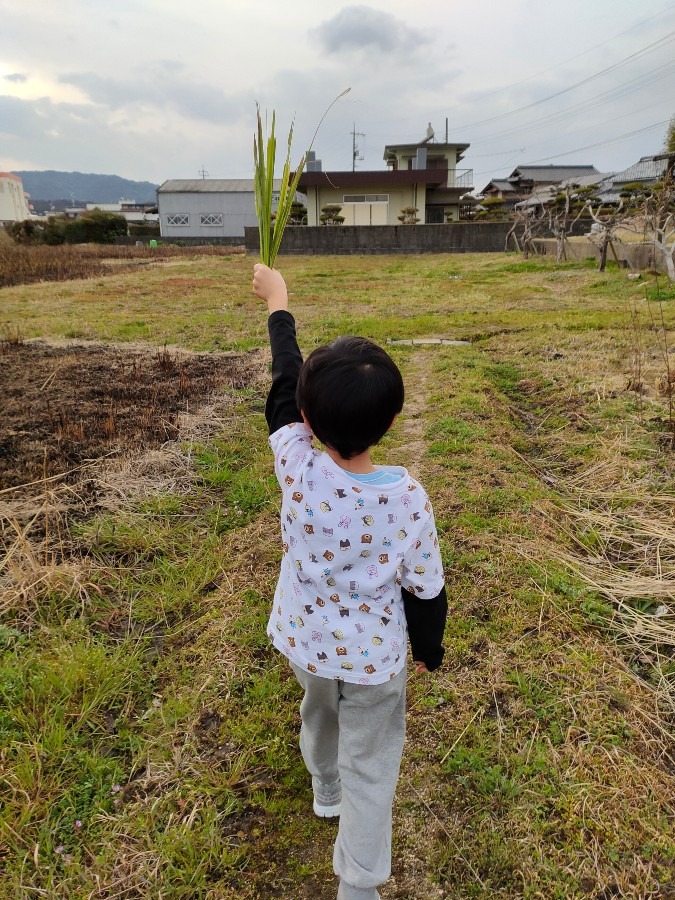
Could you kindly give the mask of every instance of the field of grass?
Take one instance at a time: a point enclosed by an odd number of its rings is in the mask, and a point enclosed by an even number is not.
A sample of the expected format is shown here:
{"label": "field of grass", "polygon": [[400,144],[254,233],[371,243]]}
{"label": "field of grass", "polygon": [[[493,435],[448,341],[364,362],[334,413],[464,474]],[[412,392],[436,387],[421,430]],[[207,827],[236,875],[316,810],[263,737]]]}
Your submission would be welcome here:
{"label": "field of grass", "polygon": [[[378,341],[437,337],[465,340],[467,345],[391,345],[408,389],[404,413],[376,452],[376,460],[407,466],[428,487],[439,526],[450,602],[444,667],[429,677],[410,676],[407,744],[394,814],[394,872],[382,891],[383,900],[440,900],[444,898],[674,898],[675,884],[673,721],[675,717],[675,538],[672,481],[673,302],[618,271],[507,255],[281,258],[304,352],[341,333],[359,333]],[[266,315],[250,290],[252,258],[177,258],[92,279],[4,288],[0,293],[0,336],[169,344],[195,350],[262,351],[260,371],[247,388],[229,391],[214,426],[172,450],[182,474],[165,483],[133,466],[109,511],[62,524],[58,481],[31,500],[44,526],[36,540],[15,509],[21,492],[0,493],[5,546],[0,572],[0,898],[335,898],[330,852],[336,827],[312,817],[310,785],[297,748],[299,691],[283,658],[269,647],[265,627],[280,556],[278,505],[263,412],[267,381]]]}

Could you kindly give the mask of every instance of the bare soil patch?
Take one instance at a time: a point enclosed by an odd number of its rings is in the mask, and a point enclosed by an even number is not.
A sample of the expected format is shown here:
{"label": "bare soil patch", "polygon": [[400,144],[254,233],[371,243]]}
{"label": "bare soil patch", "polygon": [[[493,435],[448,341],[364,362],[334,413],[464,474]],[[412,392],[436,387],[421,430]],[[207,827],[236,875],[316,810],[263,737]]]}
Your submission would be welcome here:
{"label": "bare soil patch", "polygon": [[78,481],[80,468],[91,460],[149,450],[181,438],[181,414],[192,413],[224,389],[241,389],[253,382],[260,365],[260,354],[194,353],[170,348],[125,347],[97,344],[55,345],[40,341],[0,344],[0,361],[3,382],[0,423],[0,490],[35,484],[36,488],[55,476],[62,476],[68,484]]}

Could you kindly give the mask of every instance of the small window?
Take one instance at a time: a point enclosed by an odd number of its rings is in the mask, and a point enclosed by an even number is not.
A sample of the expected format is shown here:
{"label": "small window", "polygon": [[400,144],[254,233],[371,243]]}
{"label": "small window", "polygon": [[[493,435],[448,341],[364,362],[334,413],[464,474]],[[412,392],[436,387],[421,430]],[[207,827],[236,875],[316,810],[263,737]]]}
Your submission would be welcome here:
{"label": "small window", "polygon": [[200,219],[200,226],[223,226],[223,217],[222,213],[213,213],[211,214],[201,214]]}
{"label": "small window", "polygon": [[365,194],[363,195],[343,195],[343,203],[362,203],[385,202],[389,201],[389,194]]}
{"label": "small window", "polygon": [[167,216],[167,226],[189,226],[189,214],[174,214]]}

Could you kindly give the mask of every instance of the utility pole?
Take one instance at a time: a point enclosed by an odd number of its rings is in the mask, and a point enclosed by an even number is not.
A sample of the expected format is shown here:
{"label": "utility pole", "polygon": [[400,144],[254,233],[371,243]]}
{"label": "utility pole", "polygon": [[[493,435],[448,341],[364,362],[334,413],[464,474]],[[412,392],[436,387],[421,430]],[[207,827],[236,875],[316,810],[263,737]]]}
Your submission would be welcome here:
{"label": "utility pole", "polygon": [[352,171],[356,171],[356,162],[364,159],[363,153],[357,148],[357,137],[361,137],[365,138],[365,133],[357,132],[356,127],[354,122],[353,126],[352,137]]}
{"label": "utility pole", "polygon": [[202,164],[202,168],[200,169],[198,173],[202,176],[202,180],[206,180],[205,179],[209,174],[209,173],[205,168],[204,164]]}

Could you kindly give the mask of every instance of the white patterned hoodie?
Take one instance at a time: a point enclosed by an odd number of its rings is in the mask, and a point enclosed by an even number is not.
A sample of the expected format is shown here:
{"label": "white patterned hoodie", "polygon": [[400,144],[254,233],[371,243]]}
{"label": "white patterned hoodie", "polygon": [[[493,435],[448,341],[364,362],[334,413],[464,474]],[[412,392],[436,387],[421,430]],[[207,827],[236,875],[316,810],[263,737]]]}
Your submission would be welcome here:
{"label": "white patterned hoodie", "polygon": [[407,649],[406,619],[401,593],[402,586],[421,600],[435,598],[443,588],[444,581],[433,511],[423,487],[401,467],[381,467],[401,477],[392,483],[378,485],[359,482],[338,466],[327,453],[313,449],[311,430],[301,422],[293,422],[278,429],[270,437],[276,473],[282,492],[281,515],[283,558],[267,632],[276,648],[295,664],[319,676],[363,684],[382,684],[404,668]]}

